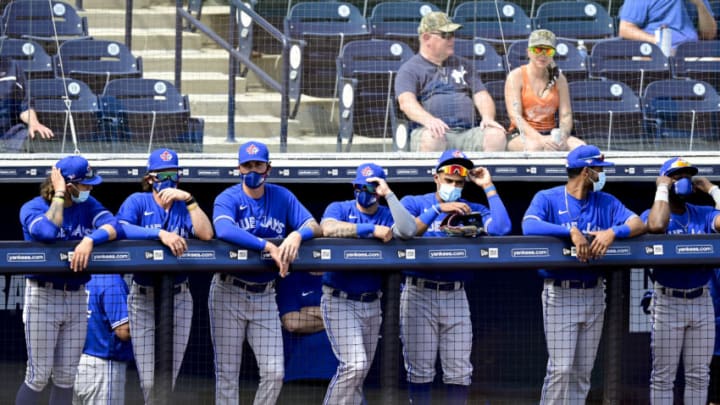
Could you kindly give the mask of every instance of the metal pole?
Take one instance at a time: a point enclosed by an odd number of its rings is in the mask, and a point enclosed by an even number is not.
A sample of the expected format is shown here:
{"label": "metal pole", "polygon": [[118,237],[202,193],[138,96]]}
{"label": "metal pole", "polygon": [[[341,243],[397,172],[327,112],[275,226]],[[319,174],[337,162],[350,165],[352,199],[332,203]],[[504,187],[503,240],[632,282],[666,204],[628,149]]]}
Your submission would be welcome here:
{"label": "metal pole", "polygon": [[182,16],[180,12],[183,7],[183,0],[176,0],[176,24],[175,51],[175,82],[174,84],[178,91],[181,92],[182,70],[182,58],[183,36],[183,23]]}
{"label": "metal pole", "polygon": [[605,317],[604,346],[604,368],[603,378],[604,382],[603,405],[620,405],[621,395],[622,357],[623,337],[628,325],[628,312],[629,270],[616,270],[610,272],[607,278],[606,292],[607,296],[607,305]]}
{"label": "metal pole", "polygon": [[381,364],[380,379],[382,403],[391,404],[403,403],[399,397],[400,363],[399,354],[400,343],[399,318],[400,284],[401,278],[401,274],[397,273],[393,273],[388,276],[386,285],[384,289],[384,298],[385,304],[384,308],[382,329],[381,333],[382,337],[380,357]]}
{"label": "metal pole", "polygon": [[129,50],[132,50],[132,33],[133,19],[132,15],[133,11],[133,0],[126,0],[125,26],[125,44]]}
{"label": "metal pole", "polygon": [[155,403],[162,405],[171,403],[173,367],[173,350],[174,300],[173,287],[174,277],[167,273],[165,273],[156,277],[154,281],[155,305],[155,374],[153,392]]}
{"label": "metal pole", "polygon": [[[228,75],[229,79],[228,86],[228,104],[227,127],[227,135],[226,142],[231,143],[235,143],[235,130],[234,123],[236,102],[235,98],[236,92],[236,74],[238,67],[238,63],[235,57],[230,56],[229,59]],[[239,14],[238,9],[235,5],[231,3],[230,8],[229,28],[228,39],[229,44],[233,49],[237,49],[238,44],[237,44],[238,14]]]}

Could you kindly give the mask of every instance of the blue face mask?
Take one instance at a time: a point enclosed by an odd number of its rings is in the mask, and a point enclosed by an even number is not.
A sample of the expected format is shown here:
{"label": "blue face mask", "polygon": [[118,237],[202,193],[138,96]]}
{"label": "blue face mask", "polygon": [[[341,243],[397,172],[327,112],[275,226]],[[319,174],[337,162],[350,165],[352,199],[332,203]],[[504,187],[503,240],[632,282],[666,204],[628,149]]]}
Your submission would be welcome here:
{"label": "blue face mask", "polygon": [[168,188],[177,188],[177,182],[171,180],[167,180],[161,181],[155,180],[152,185],[153,189],[158,192]]}
{"label": "blue face mask", "polygon": [[78,196],[71,195],[71,198],[74,203],[82,203],[88,200],[88,199],[90,195],[90,190],[87,190],[83,191],[79,191],[79,192]]}
{"label": "blue face mask", "polygon": [[593,182],[591,178],[591,180],[593,183],[593,190],[594,192],[598,192],[602,190],[606,182],[606,174],[603,172],[595,172],[595,171],[591,169],[589,169],[598,174],[598,180]]}
{"label": "blue face mask", "polygon": [[692,194],[693,188],[692,182],[690,178],[684,177],[677,180],[674,184],[674,193],[680,197],[686,197]]}
{"label": "blue face mask", "polygon": [[441,184],[438,193],[442,201],[447,202],[453,202],[458,200],[461,196],[462,192],[462,188],[457,188],[450,184]]}
{"label": "blue face mask", "polygon": [[376,194],[365,191],[356,190],[355,193],[357,202],[360,206],[364,208],[368,208],[377,202],[377,198]]}
{"label": "blue face mask", "polygon": [[250,189],[255,189],[259,187],[264,183],[266,178],[266,174],[257,173],[257,172],[252,171],[248,173],[243,175],[242,174],[243,179],[243,183]]}

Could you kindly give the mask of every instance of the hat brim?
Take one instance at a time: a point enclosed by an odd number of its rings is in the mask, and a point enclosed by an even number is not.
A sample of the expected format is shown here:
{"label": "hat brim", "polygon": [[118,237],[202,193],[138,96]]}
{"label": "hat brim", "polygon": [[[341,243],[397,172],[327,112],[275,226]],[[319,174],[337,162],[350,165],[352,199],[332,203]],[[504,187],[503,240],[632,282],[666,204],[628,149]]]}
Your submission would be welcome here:
{"label": "hat brim", "polygon": [[102,183],[102,178],[99,174],[89,179],[84,179],[80,181],[76,182],[84,185],[91,185],[93,186],[98,185]]}
{"label": "hat brim", "polygon": [[454,32],[463,27],[462,26],[461,24],[453,23],[449,23],[444,26],[437,29],[438,32]]}
{"label": "hat brim", "polygon": [[549,41],[542,40],[538,41],[531,43],[528,44],[528,48],[530,48],[540,46],[544,46],[549,47],[554,49],[557,47],[550,41]]}
{"label": "hat brim", "polygon": [[155,167],[147,170],[147,172],[155,172],[159,171],[172,169],[173,170],[180,170],[182,169],[178,166],[162,166],[160,167]]}
{"label": "hat brim", "polygon": [[692,176],[696,175],[699,171],[696,167],[689,166],[684,167],[672,168],[665,173],[664,176],[670,176],[678,173],[682,173],[684,172],[688,173]]}
{"label": "hat brim", "polygon": [[442,167],[450,165],[457,164],[462,166],[470,170],[474,168],[474,165],[472,161],[468,159],[464,158],[450,158],[452,159],[448,159],[441,162],[436,166],[436,170]]}

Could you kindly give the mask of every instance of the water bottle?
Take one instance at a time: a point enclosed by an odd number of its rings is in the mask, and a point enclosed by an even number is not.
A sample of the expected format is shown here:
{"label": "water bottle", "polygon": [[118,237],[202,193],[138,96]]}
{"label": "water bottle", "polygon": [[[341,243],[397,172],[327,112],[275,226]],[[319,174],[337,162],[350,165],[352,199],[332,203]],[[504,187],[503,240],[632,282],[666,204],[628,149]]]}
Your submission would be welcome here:
{"label": "water bottle", "polygon": [[587,58],[588,52],[583,40],[578,40],[577,45],[577,49],[584,62],[585,62],[586,58]]}
{"label": "water bottle", "polygon": [[552,141],[557,144],[560,144],[562,140],[562,131],[558,128],[553,128],[550,133]]}
{"label": "water bottle", "polygon": [[672,32],[667,26],[663,25],[655,31],[655,37],[656,43],[660,48],[663,53],[666,57],[670,57],[672,50]]}

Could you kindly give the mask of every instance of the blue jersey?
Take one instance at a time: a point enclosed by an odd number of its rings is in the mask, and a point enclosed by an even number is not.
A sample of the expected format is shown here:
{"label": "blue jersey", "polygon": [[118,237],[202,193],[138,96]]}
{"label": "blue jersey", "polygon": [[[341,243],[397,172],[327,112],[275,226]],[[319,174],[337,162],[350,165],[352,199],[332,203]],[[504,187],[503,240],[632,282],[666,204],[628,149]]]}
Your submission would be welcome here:
{"label": "blue jersey", "polygon": [[[91,195],[86,202],[71,205],[63,209],[63,225],[59,227],[52,223],[45,215],[51,203],[39,196],[24,204],[20,211],[20,220],[22,225],[24,240],[29,241],[40,241],[44,242],[78,240],[90,234],[96,229],[105,224],[112,224],[116,221],[112,214]],[[25,276],[28,278],[60,284],[65,283],[78,286],[90,281],[90,274],[83,272],[72,273],[68,271],[68,275],[47,275],[39,274]],[[40,232],[49,227],[55,230],[54,238],[49,240],[42,237]]]}
{"label": "blue jersey", "polygon": [[278,278],[276,289],[276,298],[280,317],[290,312],[300,311],[302,307],[320,306],[320,301],[322,294],[322,275],[313,275],[307,272],[293,272],[284,278]]}
{"label": "blue jersey", "polygon": [[[538,220],[562,226],[568,229],[576,227],[584,234],[595,231],[605,230],[612,227],[625,224],[627,220],[637,215],[622,204],[616,197],[604,192],[589,192],[585,200],[578,200],[566,191],[566,186],[562,185],[538,192],[534,197],[524,216],[523,221],[532,220]],[[598,270],[585,269],[555,270],[540,269],[540,275],[546,278],[565,280],[577,280],[590,281],[598,278],[602,273]]]}
{"label": "blue jersey", "polygon": [[115,274],[95,274],[86,286],[89,294],[88,303],[88,320],[87,335],[83,351],[86,354],[103,359],[128,362],[133,358],[131,341],[124,342],[116,336],[114,329],[123,324],[128,323],[127,302],[128,288],[122,276]]}
{"label": "blue jersey", "polygon": [[[720,211],[716,211],[712,206],[701,206],[690,204],[685,204],[686,212],[681,214],[670,213],[670,217],[667,228],[666,233],[675,235],[684,234],[705,234],[717,232],[714,228],[714,221],[716,216],[720,215]],[[657,268],[652,270],[653,279],[662,285],[670,288],[689,289],[703,286],[707,283],[711,276],[711,270],[700,266],[689,266],[681,269],[677,269]],[[646,222],[649,216],[650,211],[648,208],[640,217]]]}
{"label": "blue jersey", "polygon": [[[194,235],[194,231],[190,215],[185,202],[175,201],[167,211],[156,202],[152,192],[138,192],[131,195],[124,201],[119,210],[117,216],[119,222],[135,225],[147,228],[160,229],[177,234],[184,238],[188,238]],[[153,286],[153,275],[150,273],[135,273],[133,279],[139,285],[149,286]],[[187,280],[188,276],[184,274],[176,275],[174,281],[176,284]]]}
{"label": "blue jersey", "polygon": [[[436,193],[432,192],[427,194],[415,196],[405,196],[401,201],[404,206],[411,215],[417,217],[427,210],[432,209],[433,205],[438,203]],[[405,274],[428,279],[440,281],[466,281],[475,273],[471,271],[435,271],[409,270],[404,272]],[[483,220],[483,225],[487,232],[491,235],[492,225],[492,218],[491,211],[484,205],[461,199],[457,201],[467,204],[473,212],[479,212]],[[422,237],[447,237],[447,234],[439,229],[443,219],[449,214],[441,213],[431,225],[430,223],[427,230]]]}
{"label": "blue jersey", "polygon": [[[328,219],[333,219],[350,223],[359,224],[367,223],[392,227],[394,220],[388,207],[380,205],[378,205],[376,212],[372,215],[361,212],[357,207],[356,200],[347,200],[349,201],[335,202],[331,203],[326,209],[321,221]],[[323,276],[323,283],[332,287],[346,292],[352,294],[360,294],[368,292],[375,292],[381,289],[382,277],[381,273],[361,271],[363,272],[326,272]]]}
{"label": "blue jersey", "polygon": [[[256,200],[246,195],[241,184],[230,187],[217,196],[214,204],[213,223],[217,229],[219,225],[217,221],[230,220],[233,226],[251,234],[259,241],[271,238],[283,238],[293,231],[298,229],[313,219],[311,214],[290,191],[282,186],[266,183],[263,196]],[[271,272],[247,272],[243,273],[234,273],[243,279],[252,282],[269,282],[275,278],[275,274]],[[254,248],[249,246],[241,246],[247,248]]]}

